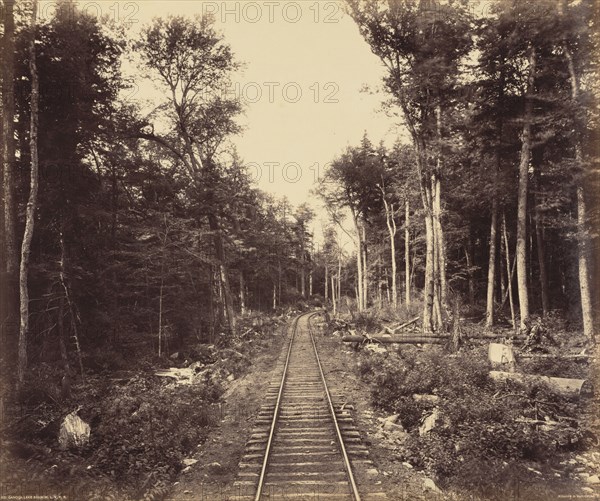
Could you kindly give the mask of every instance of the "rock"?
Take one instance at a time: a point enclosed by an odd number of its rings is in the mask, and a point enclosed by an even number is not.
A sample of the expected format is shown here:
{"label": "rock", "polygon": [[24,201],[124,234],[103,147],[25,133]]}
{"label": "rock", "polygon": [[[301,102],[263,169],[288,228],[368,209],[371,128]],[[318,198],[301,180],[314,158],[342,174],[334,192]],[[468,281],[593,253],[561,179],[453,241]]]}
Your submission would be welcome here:
{"label": "rock", "polygon": [[178,358],[179,358],[179,352],[176,352],[172,354],[169,358],[174,360]]}
{"label": "rock", "polygon": [[217,462],[214,462],[207,465],[207,467],[212,473],[218,474],[221,473],[223,468],[222,468],[221,464]]}
{"label": "rock", "polygon": [[90,426],[77,415],[78,409],[65,417],[60,428],[58,440],[60,449],[65,450],[72,447],[76,448],[85,446],[89,442],[90,432]]}
{"label": "rock", "polygon": [[193,383],[193,379],[194,371],[189,368],[172,368],[168,369],[155,372],[155,376],[166,377],[170,377],[176,379],[176,384],[181,385],[190,385]]}
{"label": "rock", "polygon": [[427,433],[433,429],[436,425],[439,418],[439,410],[436,408],[430,415],[425,418],[423,422],[419,428],[419,435],[421,436]]}
{"label": "rock", "polygon": [[235,376],[233,374],[229,374],[231,375],[227,376],[226,380],[230,382],[231,382],[235,380]]}
{"label": "rock", "polygon": [[182,471],[183,474],[189,473],[191,470],[191,466],[186,466],[188,467],[185,467]]}
{"label": "rock", "polygon": [[385,421],[382,426],[383,430],[387,431],[402,432],[404,433],[405,431],[402,425],[400,424],[396,424],[392,422]]}
{"label": "rock", "polygon": [[413,469],[414,468],[413,465],[407,462],[403,462],[402,465],[409,469]]}
{"label": "rock", "polygon": [[587,487],[582,487],[582,489],[584,492],[593,493],[595,492],[593,488]]}
{"label": "rock", "polygon": [[590,476],[585,479],[585,482],[589,484],[595,485],[600,483],[600,479],[598,475],[596,474],[591,476]]}
{"label": "rock", "polygon": [[430,490],[436,493],[441,494],[444,492],[437,486],[433,480],[429,478],[425,478],[423,482],[423,486],[426,490]]}
{"label": "rock", "polygon": [[399,419],[399,414],[395,414],[382,419],[383,423],[389,423],[393,424],[397,423],[398,417]]}
{"label": "rock", "polygon": [[366,473],[369,477],[374,477],[378,476],[379,473],[377,469],[373,468],[371,468],[367,470]]}
{"label": "rock", "polygon": [[182,461],[185,466],[191,466],[197,463],[198,461],[198,460],[190,458],[185,458],[187,459],[183,459],[183,461]]}

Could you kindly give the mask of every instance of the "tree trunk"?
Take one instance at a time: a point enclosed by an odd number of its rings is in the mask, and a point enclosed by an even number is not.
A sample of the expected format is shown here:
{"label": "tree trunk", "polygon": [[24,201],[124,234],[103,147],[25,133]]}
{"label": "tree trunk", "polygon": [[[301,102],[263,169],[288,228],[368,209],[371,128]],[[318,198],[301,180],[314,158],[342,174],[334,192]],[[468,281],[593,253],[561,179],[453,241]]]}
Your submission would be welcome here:
{"label": "tree trunk", "polygon": [[29,264],[37,204],[38,184],[38,127],[39,83],[36,60],[35,37],[35,31],[37,12],[37,0],[33,0],[31,19],[32,34],[29,46],[29,67],[31,75],[31,92],[30,107],[31,111],[30,128],[30,154],[31,158],[30,191],[26,211],[26,221],[21,251],[21,260],[19,278],[20,300],[20,326],[18,344],[17,388],[21,389],[24,382],[27,365],[27,341],[29,330],[29,301],[28,278]]}
{"label": "tree trunk", "polygon": [[331,274],[331,288],[332,292],[331,297],[332,297],[333,315],[335,316],[337,312],[337,303],[335,289],[335,275]]}
{"label": "tree trunk", "polygon": [[328,267],[326,263],[325,265],[325,271],[324,290],[324,295],[325,301],[327,301],[329,296],[328,291],[329,284],[328,283],[329,278],[328,275]]}
{"label": "tree trunk", "polygon": [[338,254],[338,264],[337,285],[337,292],[336,296],[338,300],[341,298],[341,277],[342,267],[341,254],[341,250]]}
{"label": "tree trunk", "polygon": [[542,217],[539,199],[539,195],[536,193],[535,200],[535,224],[536,240],[537,254],[539,266],[539,275],[541,294],[543,316],[547,315],[550,308],[548,290],[548,280],[544,248],[543,229]]}
{"label": "tree trunk", "polygon": [[[507,232],[505,215],[503,212],[502,223],[502,229],[503,233],[506,258],[507,285],[508,291],[508,295],[510,307],[511,315],[511,321],[513,329],[516,329],[516,324],[514,302],[512,285],[513,277],[514,265],[511,270],[510,259],[510,252],[508,236]],[[515,265],[516,263],[516,257],[515,259]]]}
{"label": "tree trunk", "polygon": [[272,304],[272,309],[275,310],[276,310],[277,306],[277,290],[276,283],[273,283],[273,287]]}
{"label": "tree trunk", "polygon": [[435,175],[433,189],[435,195],[433,199],[433,213],[434,235],[436,250],[438,255],[437,261],[438,275],[437,279],[440,288],[439,293],[440,310],[447,311],[447,291],[446,268],[446,251],[445,240],[441,220],[441,182],[439,176]]}
{"label": "tree trunk", "polygon": [[239,275],[239,287],[240,289],[239,293],[240,303],[240,312],[242,316],[246,313],[246,304],[245,283],[243,271],[240,270]]}
{"label": "tree trunk", "polygon": [[15,149],[14,128],[15,102],[14,97],[15,49],[14,0],[5,0],[3,7],[3,21],[4,25],[2,75],[2,129],[1,148],[2,160],[3,206],[2,223],[3,242],[2,257],[3,263],[1,272],[3,282],[0,293],[2,298],[0,308],[2,312],[0,324],[4,333],[4,326],[8,327],[8,333],[11,348],[17,336],[17,320],[19,316],[19,267],[16,231],[16,222],[17,214],[15,192],[16,177],[15,166]]}
{"label": "tree trunk", "polygon": [[494,324],[494,314],[495,292],[496,274],[497,234],[498,217],[497,182],[497,170],[495,171],[494,190],[492,204],[492,209],[490,231],[488,270],[486,309],[486,328],[491,328]]}
{"label": "tree trunk", "polygon": [[162,357],[162,346],[163,342],[162,338],[163,330],[163,294],[164,280],[162,266],[161,264],[161,279],[159,293],[159,305],[158,340],[158,358]]}
{"label": "tree trunk", "polygon": [[475,301],[475,287],[474,280],[473,265],[471,253],[472,247],[472,238],[470,235],[469,238],[468,243],[464,250],[467,268],[468,284],[468,292],[469,304],[473,305]]}
{"label": "tree trunk", "polygon": [[[589,254],[587,211],[584,189],[584,181],[582,177],[578,177],[576,185],[577,211],[577,228],[579,237],[578,242],[578,272],[579,280],[583,326],[584,334],[589,338],[594,338],[594,324],[592,303],[591,296]],[[563,42],[563,51],[568,67],[572,101],[577,105],[579,101],[579,81],[572,55],[566,42]],[[575,159],[581,169],[583,166],[583,159],[581,141],[577,136],[575,147]],[[559,7],[559,11],[562,16],[567,2],[560,0]]]}
{"label": "tree trunk", "polygon": [[391,215],[390,213],[391,222],[388,223],[388,228],[390,233],[391,257],[391,287],[392,303],[395,309],[398,305],[397,278],[397,270],[396,255],[395,238],[397,230],[396,225],[394,218],[394,209],[392,203],[391,210]]}
{"label": "tree trunk", "polygon": [[76,349],[82,379],[84,378],[84,374],[81,350],[77,328],[77,323],[78,317],[70,294],[66,276],[67,275],[66,266],[67,255],[65,239],[63,231],[61,227],[59,238],[61,253],[61,258],[59,280],[64,292],[64,298],[66,299],[69,310],[69,314],[71,323],[71,327],[73,331],[73,338]]}
{"label": "tree trunk", "polygon": [[406,293],[405,302],[408,307],[411,303],[411,280],[410,253],[410,210],[409,201],[406,197],[405,204],[405,233],[404,237],[405,253],[405,295]]}
{"label": "tree trunk", "polygon": [[[65,341],[64,319],[65,311],[64,304],[65,306],[65,298],[64,291],[61,290],[59,302],[57,323],[58,337],[58,342],[64,369],[66,375],[70,374],[70,367],[68,357],[68,353]],[[64,276],[65,270],[66,254],[64,245],[61,245],[60,276]],[[63,231],[64,225],[61,215],[61,235]]]}
{"label": "tree trunk", "polygon": [[362,273],[363,275],[362,254],[362,238],[356,214],[353,211],[352,214],[353,220],[357,237],[357,248],[356,252],[357,270],[357,285],[356,289],[357,293],[357,308],[359,312],[363,310],[363,306],[364,302],[363,297],[363,280]]}
{"label": "tree trunk", "polygon": [[236,322],[232,295],[228,277],[222,233],[217,217],[211,213],[208,217],[210,230],[213,234],[213,238],[216,256],[218,263],[220,283],[223,296],[226,316],[231,333],[235,332],[236,326]]}
{"label": "tree trunk", "polygon": [[362,254],[363,274],[363,310],[366,310],[368,308],[369,298],[369,277],[368,262],[366,236],[366,231],[365,224],[363,221],[362,228],[362,241],[361,250]]}
{"label": "tree trunk", "polygon": [[385,191],[383,187],[381,187],[382,196],[383,200],[386,218],[386,225],[387,225],[390,242],[391,264],[391,283],[392,281],[391,289],[392,303],[395,309],[398,305],[397,280],[397,269],[396,258],[395,237],[397,232],[397,228],[394,216],[394,204],[388,204],[385,195]]}
{"label": "tree trunk", "polygon": [[577,185],[577,214],[578,232],[581,234],[578,242],[578,268],[583,324],[584,334],[589,338],[594,338],[594,328],[593,313],[590,288],[589,270],[588,235],[587,231],[586,206],[583,184]]}
{"label": "tree trunk", "polygon": [[520,154],[519,173],[518,200],[517,225],[517,247],[516,251],[517,269],[517,279],[519,299],[520,319],[520,329],[525,332],[529,329],[529,310],[527,276],[527,202],[529,169],[531,154],[531,125],[533,109],[532,98],[536,65],[536,49],[531,47],[529,59],[529,71],[527,89],[525,99],[525,108],[521,138],[522,145]]}
{"label": "tree trunk", "polygon": [[426,238],[426,261],[425,272],[424,295],[423,324],[423,332],[428,333],[433,332],[434,285],[434,249],[433,226],[432,218],[427,213],[425,216]]}

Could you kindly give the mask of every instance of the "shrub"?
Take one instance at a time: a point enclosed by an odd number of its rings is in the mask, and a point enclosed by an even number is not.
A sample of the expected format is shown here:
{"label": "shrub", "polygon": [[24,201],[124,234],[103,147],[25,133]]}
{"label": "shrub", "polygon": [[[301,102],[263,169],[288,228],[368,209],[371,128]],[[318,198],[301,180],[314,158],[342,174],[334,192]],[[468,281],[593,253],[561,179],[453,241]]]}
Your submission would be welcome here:
{"label": "shrub", "polygon": [[98,411],[99,423],[94,431],[90,445],[90,453],[93,449],[92,459],[100,470],[118,480],[126,479],[131,486],[141,483],[144,477],[154,471],[159,478],[168,479],[181,470],[181,460],[206,435],[206,426],[214,423],[220,417],[213,404],[222,393],[222,389],[211,384],[184,386],[174,386],[162,379],[137,376],[121,387],[115,388],[112,398],[103,400]]}
{"label": "shrub", "polygon": [[[375,406],[391,413],[396,413],[409,435],[400,454],[402,459],[426,470],[443,483],[447,482],[459,487],[472,487],[497,469],[498,465],[520,459],[543,461],[560,449],[581,447],[585,431],[562,423],[551,428],[533,427],[522,418],[543,419],[559,411],[561,416],[574,417],[581,414],[580,404],[552,394],[543,386],[526,387],[513,382],[500,384],[490,379],[485,348],[477,348],[450,355],[438,346],[420,350],[414,347],[403,347],[396,352],[389,351],[383,354],[361,353],[358,368],[360,375],[373,385],[372,396]],[[441,417],[435,427],[423,436],[419,436],[418,427],[422,418],[430,414],[436,406]],[[413,399],[412,394],[436,394],[440,399],[436,402]]]}

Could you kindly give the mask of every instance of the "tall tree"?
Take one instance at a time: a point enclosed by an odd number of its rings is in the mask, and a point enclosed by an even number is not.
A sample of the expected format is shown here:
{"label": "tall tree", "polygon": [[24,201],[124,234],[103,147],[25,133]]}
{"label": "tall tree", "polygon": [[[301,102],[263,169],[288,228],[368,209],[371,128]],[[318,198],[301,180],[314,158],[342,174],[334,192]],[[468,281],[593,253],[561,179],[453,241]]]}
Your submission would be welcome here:
{"label": "tall tree", "polygon": [[470,18],[466,6],[459,3],[449,4],[434,10],[426,9],[424,3],[414,0],[381,2],[374,0],[348,0],[351,14],[372,50],[383,62],[387,70],[385,83],[395,105],[399,107],[414,143],[425,222],[427,247],[424,295],[423,328],[426,332],[443,328],[443,312],[446,308],[447,285],[446,276],[446,248],[442,220],[442,180],[447,174],[444,164],[444,145],[447,140],[444,119],[451,110],[453,97],[456,93],[458,73],[462,58],[470,51],[471,39]]}
{"label": "tall tree", "polygon": [[27,364],[27,339],[29,331],[29,289],[28,282],[29,264],[37,204],[37,198],[39,182],[38,177],[38,147],[39,81],[38,72],[36,64],[36,38],[37,0],[33,0],[30,25],[31,35],[29,46],[29,65],[31,77],[31,86],[30,107],[31,111],[29,143],[31,164],[30,177],[30,191],[26,211],[26,218],[24,234],[21,250],[21,256],[19,280],[20,298],[20,324],[18,352],[17,386],[21,387],[24,383]]}
{"label": "tall tree", "polygon": [[16,198],[15,139],[15,45],[14,0],[4,0],[2,7],[4,32],[2,43],[2,135],[1,139],[2,173],[2,234],[2,257],[3,265],[0,271],[3,275],[0,287],[0,308],[1,314],[0,323],[3,333],[9,328],[7,334],[13,335],[15,330],[10,327],[17,324],[18,310],[18,270],[19,266],[18,249],[18,241],[16,237],[16,221],[17,215]]}
{"label": "tall tree", "polygon": [[229,281],[220,206],[220,202],[226,193],[218,190],[221,174],[217,157],[220,147],[227,136],[240,130],[232,118],[240,111],[239,101],[225,98],[230,75],[237,67],[229,47],[215,31],[211,20],[206,17],[190,19],[179,16],[156,20],[144,29],[137,47],[141,54],[146,67],[152,71],[158,82],[167,92],[167,102],[156,109],[156,114],[162,114],[170,125],[170,130],[162,135],[142,127],[136,134],[139,138],[153,141],[162,146],[180,162],[191,182],[191,187],[198,202],[198,215],[207,219],[212,234],[220,284],[223,291],[226,313],[230,330],[235,330],[234,302]]}

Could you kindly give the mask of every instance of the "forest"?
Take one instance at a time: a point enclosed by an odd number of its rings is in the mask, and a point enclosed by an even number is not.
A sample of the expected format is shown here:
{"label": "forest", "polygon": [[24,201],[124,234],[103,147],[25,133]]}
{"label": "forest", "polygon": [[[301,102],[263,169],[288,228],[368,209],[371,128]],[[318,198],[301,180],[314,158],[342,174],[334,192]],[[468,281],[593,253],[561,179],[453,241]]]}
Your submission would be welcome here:
{"label": "forest", "polygon": [[[293,309],[327,308],[332,315],[353,320],[418,317],[419,334],[441,337],[462,329],[516,338],[529,336],[535,326],[581,340],[581,346],[593,351],[598,318],[599,228],[598,4],[593,0],[490,0],[482,14],[468,0],[346,0],[344,9],[385,69],[382,112],[406,131],[391,147],[365,130],[362,141],[339,152],[312,190],[323,206],[297,205],[258,188],[231,139],[243,132],[238,120],[248,104],[227,92],[241,63],[210,17],[167,16],[155,19],[134,38],[123,27],[79,9],[72,0],[59,0],[51,17],[40,19],[38,0],[2,1],[2,191],[0,408],[4,435],[36,436],[30,443],[44,443],[45,435],[26,427],[27,416],[45,413],[52,422],[92,394],[103,400],[107,396],[94,385],[105,376],[170,366],[175,356],[199,358],[210,346],[241,351],[249,332],[266,318],[280,318]],[[129,97],[135,82],[122,70],[132,59],[158,90],[152,105]],[[144,467],[123,457],[123,471],[140,477],[135,489],[142,489]],[[199,398],[215,402],[214,388],[203,388]],[[142,379],[134,390],[137,398],[151,387]],[[176,409],[161,425],[166,428],[178,417]],[[120,412],[108,406],[102,413]]]}

